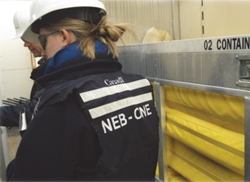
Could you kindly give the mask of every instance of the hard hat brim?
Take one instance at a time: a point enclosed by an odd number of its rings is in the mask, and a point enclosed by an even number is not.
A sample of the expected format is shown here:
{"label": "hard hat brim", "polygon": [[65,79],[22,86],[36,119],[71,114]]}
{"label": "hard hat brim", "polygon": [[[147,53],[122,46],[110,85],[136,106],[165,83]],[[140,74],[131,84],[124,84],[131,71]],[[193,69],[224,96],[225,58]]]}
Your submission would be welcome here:
{"label": "hard hat brim", "polygon": [[30,17],[29,24],[26,30],[23,35],[24,35],[23,38],[27,41],[33,43],[38,43],[38,36],[39,30],[33,31],[31,31],[32,24],[33,24],[40,19],[43,19],[44,16],[53,12],[60,10],[72,8],[79,8],[83,7],[88,8],[98,8],[104,12],[105,12],[106,15],[106,10],[104,4],[98,0],[94,1],[95,0],[86,1],[88,0],[82,1],[84,0],[69,0],[65,1],[61,0],[53,0],[55,1],[47,0],[37,0],[33,1],[30,7]]}

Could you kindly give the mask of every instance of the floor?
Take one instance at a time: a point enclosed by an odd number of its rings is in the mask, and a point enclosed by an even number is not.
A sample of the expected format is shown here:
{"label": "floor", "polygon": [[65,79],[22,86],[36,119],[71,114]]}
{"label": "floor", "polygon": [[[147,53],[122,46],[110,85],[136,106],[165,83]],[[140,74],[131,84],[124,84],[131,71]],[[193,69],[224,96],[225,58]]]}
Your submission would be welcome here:
{"label": "floor", "polygon": [[15,127],[12,128],[7,130],[8,142],[9,150],[10,160],[13,160],[15,157],[17,149],[21,140],[21,137],[19,132],[19,128]]}

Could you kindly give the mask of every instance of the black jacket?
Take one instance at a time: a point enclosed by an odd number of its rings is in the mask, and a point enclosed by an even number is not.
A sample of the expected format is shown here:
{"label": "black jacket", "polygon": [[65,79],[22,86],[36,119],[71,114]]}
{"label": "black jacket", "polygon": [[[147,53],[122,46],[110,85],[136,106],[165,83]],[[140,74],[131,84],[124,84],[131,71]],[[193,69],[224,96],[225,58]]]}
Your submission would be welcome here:
{"label": "black jacket", "polygon": [[151,84],[144,78],[139,75],[125,73],[121,71],[122,66],[117,60],[113,60],[110,56],[99,55],[94,62],[82,57],[72,60],[63,65],[60,69],[50,74],[39,79],[38,84],[45,88],[34,114],[34,117],[22,139],[15,160],[8,169],[11,173],[10,181],[14,180],[66,181],[78,180],[81,181],[126,181],[130,180],[137,181],[154,181],[158,152],[158,117],[154,106],[152,88]]}
{"label": "black jacket", "polygon": [[[0,107],[0,126],[13,127],[18,127],[19,125],[20,113],[25,113],[26,117],[26,121],[28,122],[30,121],[32,116],[33,110],[38,100],[38,99],[43,91],[41,87],[39,87],[35,82],[32,87],[31,93],[30,96],[30,101],[26,103],[17,105],[10,106],[6,106]],[[45,69],[48,62],[48,60],[45,60],[42,58],[44,61],[42,62],[40,66],[39,66],[31,72],[31,77],[29,77],[33,80],[35,80],[41,76],[45,75],[44,74]]]}

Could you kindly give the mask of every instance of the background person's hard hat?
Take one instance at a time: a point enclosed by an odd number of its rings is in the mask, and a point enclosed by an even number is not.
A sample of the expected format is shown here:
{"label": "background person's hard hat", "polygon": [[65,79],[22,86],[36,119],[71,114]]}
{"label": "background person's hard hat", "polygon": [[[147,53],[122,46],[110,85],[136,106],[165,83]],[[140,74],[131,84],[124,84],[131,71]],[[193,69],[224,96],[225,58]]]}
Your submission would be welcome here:
{"label": "background person's hard hat", "polygon": [[[76,19],[80,19],[80,20],[94,23],[98,23],[102,17],[102,16],[106,14],[106,11],[103,3],[98,0],[34,0],[31,5],[30,8],[30,15],[29,24],[27,27],[27,32],[30,28],[34,33],[32,34],[39,34],[39,29],[44,26],[57,21],[63,18],[67,17]],[[31,38],[35,36],[31,36],[30,40],[28,38],[29,41],[34,43],[38,43],[38,35],[37,35],[35,39]]]}
{"label": "background person's hard hat", "polygon": [[26,29],[29,24],[30,15],[29,12],[29,6],[25,7],[27,8],[24,8],[17,10],[15,14],[14,13],[13,22],[15,29],[15,33],[16,33],[14,37],[13,37],[14,39],[19,38],[20,38],[25,41],[27,41],[28,37],[33,35],[33,36],[35,35],[31,33],[31,29],[30,29],[26,31]]}

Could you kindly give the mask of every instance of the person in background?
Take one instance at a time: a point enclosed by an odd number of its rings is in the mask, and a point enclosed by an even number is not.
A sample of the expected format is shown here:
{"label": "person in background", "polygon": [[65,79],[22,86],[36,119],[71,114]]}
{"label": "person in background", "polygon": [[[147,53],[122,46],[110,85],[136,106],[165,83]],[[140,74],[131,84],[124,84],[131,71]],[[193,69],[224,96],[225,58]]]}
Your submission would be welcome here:
{"label": "person in background", "polygon": [[[30,97],[30,101],[26,103],[17,105],[0,107],[0,126],[13,127],[19,127],[21,134],[26,130],[27,125],[31,119],[34,108],[42,92],[42,88],[41,88],[35,83],[34,83],[31,90]],[[30,50],[34,57],[42,57],[38,62],[39,66],[32,71],[31,74],[30,79],[35,80],[39,77],[43,75],[48,61],[46,58],[46,55],[44,55],[43,50],[40,44],[35,43],[31,43],[25,40],[27,37],[22,33],[24,33],[24,29],[27,23],[29,18],[28,9],[21,9],[16,12],[13,19],[14,27],[15,25],[16,34],[15,38],[21,38],[24,42],[24,47],[26,47]]]}
{"label": "person in background", "polygon": [[30,12],[30,24],[27,29],[31,29],[37,35],[38,39],[29,38],[28,42],[35,42],[39,40],[41,45],[50,59],[45,71],[45,75],[36,80],[39,85],[43,87],[44,91],[36,107],[33,118],[23,137],[18,149],[15,160],[7,170],[12,173],[8,181],[155,181],[155,172],[158,155],[159,137],[159,119],[154,105],[153,88],[149,81],[141,75],[122,72],[122,66],[118,61],[118,50],[115,44],[129,28],[127,24],[107,24],[107,15],[104,5],[98,0],[87,1],[83,0],[34,0],[31,5]]}
{"label": "person in background", "polygon": [[27,47],[33,55],[35,57],[40,57],[43,55],[41,55],[43,50],[40,44],[31,43],[24,40],[23,39],[24,43],[24,47]]}

